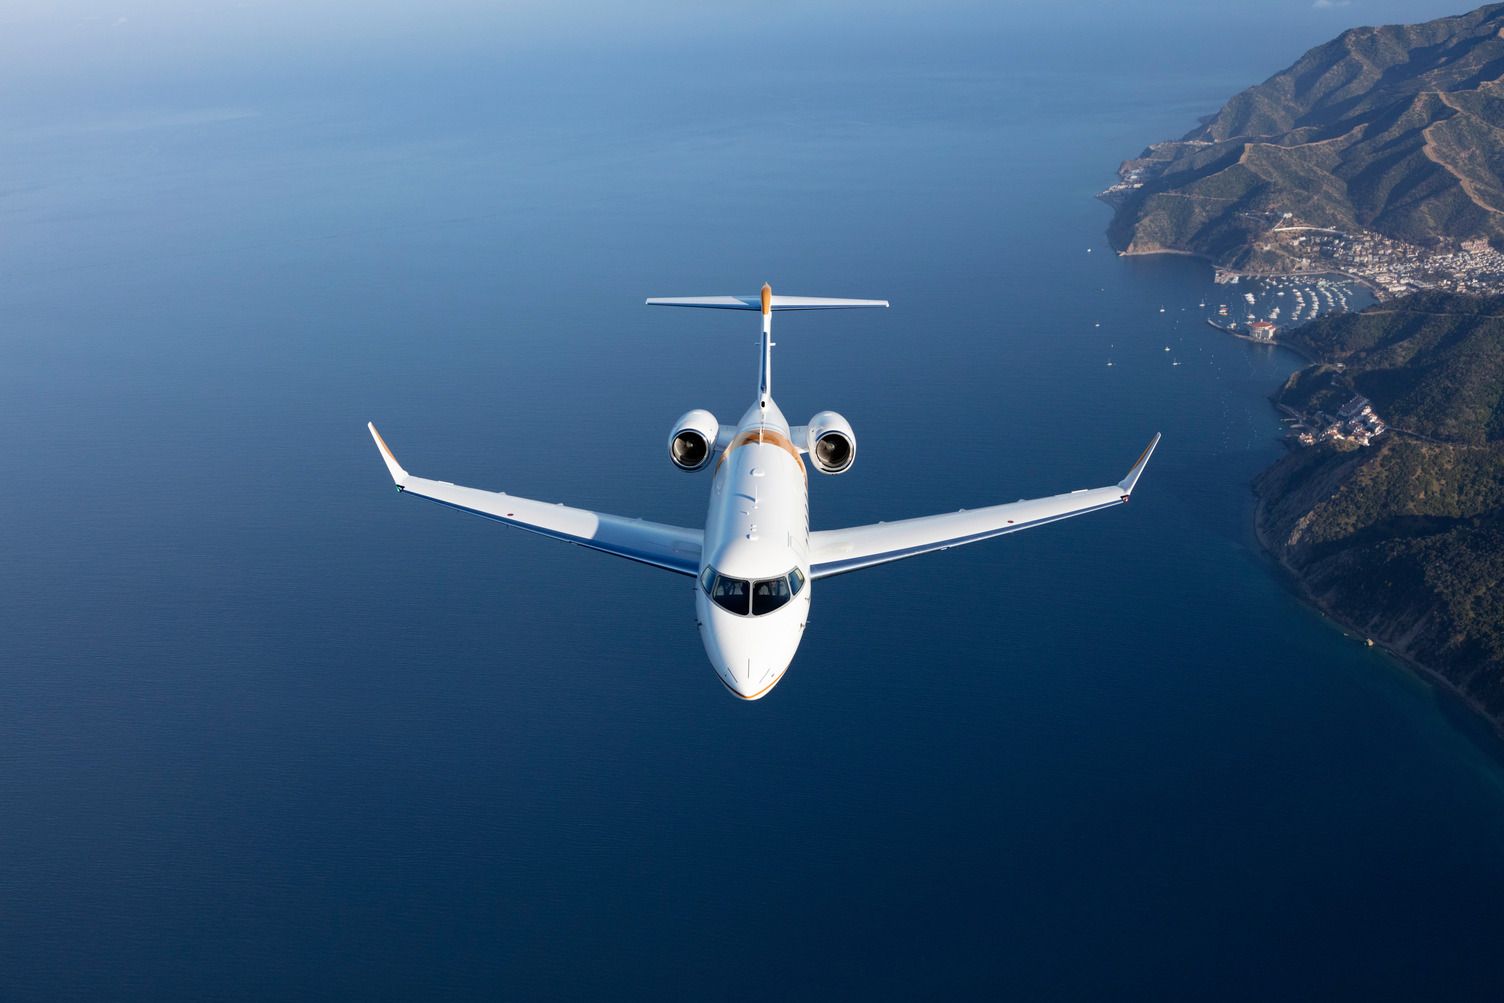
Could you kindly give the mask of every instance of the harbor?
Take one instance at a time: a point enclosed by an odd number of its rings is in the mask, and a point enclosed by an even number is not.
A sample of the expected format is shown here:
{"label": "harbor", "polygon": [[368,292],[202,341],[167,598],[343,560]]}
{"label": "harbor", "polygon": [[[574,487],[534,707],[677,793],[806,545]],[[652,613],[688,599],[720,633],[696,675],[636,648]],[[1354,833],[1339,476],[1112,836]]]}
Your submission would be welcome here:
{"label": "harbor", "polygon": [[1241,303],[1220,303],[1205,319],[1207,325],[1220,332],[1258,344],[1291,346],[1277,337],[1281,329],[1294,327],[1327,316],[1361,310],[1376,301],[1373,291],[1355,280],[1342,276],[1319,276],[1305,277],[1283,276],[1251,278],[1220,273],[1216,280],[1220,286],[1237,285],[1242,289]]}

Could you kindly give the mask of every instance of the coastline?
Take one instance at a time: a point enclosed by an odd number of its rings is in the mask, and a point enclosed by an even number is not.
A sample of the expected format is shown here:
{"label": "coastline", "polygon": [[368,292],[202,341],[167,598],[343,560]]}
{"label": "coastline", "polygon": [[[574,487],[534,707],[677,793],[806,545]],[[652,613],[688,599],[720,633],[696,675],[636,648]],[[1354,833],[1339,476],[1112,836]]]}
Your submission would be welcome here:
{"label": "coastline", "polygon": [[1257,500],[1253,517],[1253,531],[1260,548],[1280,568],[1281,575],[1302,602],[1343,631],[1345,636],[1372,642],[1372,646],[1393,659],[1425,683],[1438,687],[1454,698],[1488,728],[1495,738],[1504,742],[1504,718],[1495,717],[1475,698],[1465,692],[1438,670],[1420,661],[1410,652],[1385,640],[1370,637],[1366,631],[1320,601],[1297,570],[1293,568],[1267,538],[1264,528],[1265,497],[1250,486]]}
{"label": "coastline", "polygon": [[1225,277],[1234,277],[1239,279],[1308,278],[1324,276],[1338,276],[1362,285],[1373,294],[1377,302],[1384,302],[1393,298],[1393,294],[1365,276],[1336,268],[1328,268],[1312,271],[1242,270],[1224,267],[1205,254],[1173,248],[1159,248],[1152,250],[1119,249],[1114,247],[1115,253],[1121,257],[1142,257],[1164,254],[1195,258],[1203,261],[1212,267],[1217,281]]}
{"label": "coastline", "polygon": [[1283,348],[1299,356],[1310,364],[1318,364],[1320,360],[1312,358],[1308,352],[1290,342],[1273,339],[1265,340],[1252,337],[1222,326],[1207,318],[1207,325],[1220,333],[1242,340],[1251,344]]}
{"label": "coastline", "polygon": [[[1437,669],[1422,662],[1411,652],[1384,640],[1370,637],[1368,633],[1323,603],[1311,590],[1306,581],[1271,543],[1264,531],[1265,498],[1250,485],[1257,500],[1253,516],[1254,535],[1261,549],[1272,559],[1303,602],[1348,635],[1368,640],[1424,682],[1438,687],[1456,699],[1487,727],[1495,738],[1504,741],[1504,716],[1497,717],[1490,713],[1479,700],[1466,693]],[[1392,297],[1368,280],[1339,270],[1299,273],[1273,272],[1266,273],[1242,272],[1222,268],[1204,254],[1169,248],[1150,251],[1117,250],[1119,257],[1167,254],[1196,258],[1209,263],[1217,276],[1233,275],[1250,278],[1297,277],[1316,275],[1340,275],[1362,284],[1374,292],[1376,301],[1383,302]],[[1213,324],[1220,331],[1254,344],[1269,344],[1289,350],[1311,365],[1322,364],[1322,360],[1287,341],[1263,342],[1224,330]]]}
{"label": "coastline", "polygon": [[[1390,298],[1389,294],[1365,278],[1336,269],[1307,272],[1260,272],[1238,271],[1224,268],[1207,256],[1196,252],[1169,248],[1150,250],[1120,250],[1113,248],[1119,257],[1145,257],[1163,254],[1193,258],[1207,263],[1214,270],[1214,276],[1233,276],[1252,279],[1317,277],[1322,276],[1340,276],[1356,282],[1367,288],[1374,294],[1376,302],[1383,302]],[[1313,356],[1305,349],[1289,341],[1283,340],[1262,341],[1224,328],[1208,321],[1217,331],[1254,344],[1268,345],[1285,349],[1305,360],[1309,364],[1318,364],[1323,361]]]}

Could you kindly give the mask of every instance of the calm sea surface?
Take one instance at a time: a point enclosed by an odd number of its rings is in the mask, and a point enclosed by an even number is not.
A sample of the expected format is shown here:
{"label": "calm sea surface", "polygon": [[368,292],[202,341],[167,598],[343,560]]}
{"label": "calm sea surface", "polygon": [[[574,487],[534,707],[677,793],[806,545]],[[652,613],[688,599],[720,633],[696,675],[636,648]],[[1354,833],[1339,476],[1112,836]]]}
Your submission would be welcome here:
{"label": "calm sea surface", "polygon": [[[1289,2],[1275,20],[1132,5],[1049,23],[1021,12],[711,23],[510,45],[500,19],[363,47],[305,43],[266,63],[219,34],[204,59],[154,62],[178,37],[126,36],[91,77],[7,69],[0,223],[0,998],[23,999],[1011,996],[1022,999],[1504,998],[1504,770],[1497,749],[1431,689],[1298,604],[1251,541],[1249,478],[1280,456],[1280,423],[1265,399],[1299,361],[1210,331],[1197,303],[1230,297],[1191,259],[1119,260],[1101,238],[1109,212],[1093,199],[1122,157],[1171,134],[1344,26],[1340,14]],[[753,291],[766,279],[781,293],[891,298],[891,311],[779,319],[775,390],[791,420],[834,407],[854,423],[861,457],[849,476],[812,479],[816,528],[905,517],[1116,481],[1156,430],[1165,440],[1130,507],[820,584],[803,649],[780,687],[756,705],[731,700],[713,676],[694,630],[689,581],[522,534],[396,495],[363,427],[374,418],[407,468],[423,475],[691,526],[702,522],[709,480],[674,471],[663,446],[672,419],[694,406],[734,419],[755,389],[755,319],[643,309],[643,296]]]}

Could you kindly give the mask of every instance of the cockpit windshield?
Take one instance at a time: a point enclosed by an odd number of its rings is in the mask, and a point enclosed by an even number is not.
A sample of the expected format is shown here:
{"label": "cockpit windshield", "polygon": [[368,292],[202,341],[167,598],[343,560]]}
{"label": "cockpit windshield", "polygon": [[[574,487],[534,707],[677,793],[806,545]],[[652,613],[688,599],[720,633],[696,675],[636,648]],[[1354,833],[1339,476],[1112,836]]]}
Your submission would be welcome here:
{"label": "cockpit windshield", "polygon": [[757,581],[753,587],[752,612],[754,616],[766,614],[779,608],[789,601],[791,594],[786,576],[774,579]]}
{"label": "cockpit windshield", "polygon": [[730,612],[740,615],[748,615],[750,587],[747,580],[729,578],[725,576],[717,575],[709,594],[715,603]]}
{"label": "cockpit windshield", "polygon": [[804,578],[797,568],[788,574],[769,579],[753,580],[737,579],[721,575],[712,568],[707,567],[701,577],[701,584],[712,601],[729,612],[743,616],[761,616],[781,608],[803,588]]}

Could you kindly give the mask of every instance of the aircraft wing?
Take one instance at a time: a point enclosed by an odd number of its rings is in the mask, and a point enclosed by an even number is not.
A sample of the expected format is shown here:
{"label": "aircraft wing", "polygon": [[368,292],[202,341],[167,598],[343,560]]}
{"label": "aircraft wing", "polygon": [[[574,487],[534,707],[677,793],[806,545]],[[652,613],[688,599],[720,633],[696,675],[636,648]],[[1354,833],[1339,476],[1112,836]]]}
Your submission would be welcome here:
{"label": "aircraft wing", "polygon": [[412,476],[400,466],[372,422],[367,425],[398,490],[537,534],[693,577],[699,573],[704,532],[574,508]]}
{"label": "aircraft wing", "polygon": [[1157,433],[1124,479],[1115,485],[976,509],[810,534],[812,578],[819,579],[935,551],[944,550],[1126,503],[1161,437]]}

